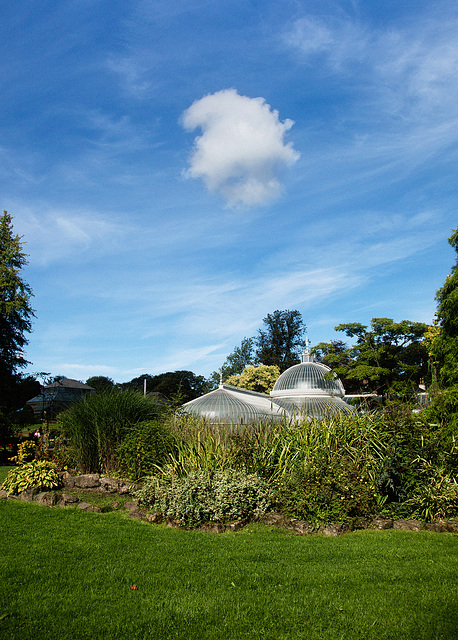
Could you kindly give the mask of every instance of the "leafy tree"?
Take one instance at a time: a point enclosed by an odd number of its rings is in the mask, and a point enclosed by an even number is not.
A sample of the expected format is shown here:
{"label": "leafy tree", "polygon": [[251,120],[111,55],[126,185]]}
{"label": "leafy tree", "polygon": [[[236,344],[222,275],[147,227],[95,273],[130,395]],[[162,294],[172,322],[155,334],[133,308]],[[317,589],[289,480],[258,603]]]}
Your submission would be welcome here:
{"label": "leafy tree", "polygon": [[146,379],[146,392],[149,393],[155,392],[160,393],[174,404],[181,404],[193,399],[203,394],[205,387],[205,378],[185,369],[180,371],[168,372],[153,376],[149,374],[144,374],[128,382],[118,385],[122,389],[128,389],[143,393],[144,387],[144,382]]}
{"label": "leafy tree", "polygon": [[12,412],[23,406],[28,398],[23,399],[23,392],[29,381],[20,375],[19,370],[28,364],[24,356],[23,349],[28,342],[26,335],[31,329],[34,312],[31,306],[32,291],[30,287],[21,276],[21,271],[27,263],[26,256],[22,249],[21,237],[14,234],[11,216],[5,210],[0,219],[0,417],[0,431],[4,431],[7,425],[12,419]]}
{"label": "leafy tree", "polygon": [[92,387],[97,392],[101,392],[108,391],[115,386],[114,380],[110,378],[105,376],[94,376],[87,379],[85,384]]}
{"label": "leafy tree", "polygon": [[243,372],[239,375],[233,375],[226,379],[226,384],[255,391],[264,393],[268,393],[272,390],[274,385],[280,374],[280,370],[278,366],[274,365],[262,365],[262,364],[256,367],[251,365],[245,368]]}
{"label": "leafy tree", "polygon": [[373,318],[370,329],[361,323],[350,323],[338,325],[334,330],[343,332],[350,338],[356,338],[356,343],[350,347],[340,341],[328,343],[320,343],[310,350],[318,360],[328,364],[343,381],[347,393],[365,393],[370,392],[382,394],[392,393],[404,395],[412,392],[428,374],[428,355],[423,337],[428,325],[421,323],[404,320],[398,323],[388,318]]}
{"label": "leafy tree", "polygon": [[233,352],[229,354],[219,371],[215,371],[212,373],[207,381],[208,391],[218,386],[221,376],[224,383],[230,376],[240,375],[247,366],[254,363],[253,353],[254,349],[254,339],[244,337],[239,347],[234,347]]}
{"label": "leafy tree", "polygon": [[255,339],[255,350],[256,362],[261,364],[278,366],[281,372],[282,372],[300,361],[300,354],[305,345],[304,336],[306,329],[300,312],[296,310],[277,310],[272,313],[267,315],[263,320],[265,328],[258,331],[258,335]]}
{"label": "leafy tree", "polygon": [[[439,373],[439,387],[448,388],[458,384],[458,257],[451,274],[447,276],[444,285],[438,290],[436,298],[438,302],[435,325],[428,330],[430,350],[433,362]],[[458,229],[456,229],[448,240],[458,254]]]}

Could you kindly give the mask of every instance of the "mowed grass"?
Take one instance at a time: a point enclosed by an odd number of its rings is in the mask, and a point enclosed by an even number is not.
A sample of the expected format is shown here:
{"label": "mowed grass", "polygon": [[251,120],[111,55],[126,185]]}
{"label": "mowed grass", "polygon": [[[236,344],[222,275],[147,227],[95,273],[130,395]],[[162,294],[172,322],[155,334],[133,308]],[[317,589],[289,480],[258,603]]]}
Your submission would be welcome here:
{"label": "mowed grass", "polygon": [[33,503],[10,501],[0,503],[0,638],[11,639],[164,639],[232,639],[263,638],[280,639],[451,640],[458,638],[458,535],[427,532],[362,531],[335,538],[319,536],[302,537],[261,525],[252,525],[239,532],[220,534],[175,530],[131,520],[123,513],[94,514],[72,509],[47,508]]}

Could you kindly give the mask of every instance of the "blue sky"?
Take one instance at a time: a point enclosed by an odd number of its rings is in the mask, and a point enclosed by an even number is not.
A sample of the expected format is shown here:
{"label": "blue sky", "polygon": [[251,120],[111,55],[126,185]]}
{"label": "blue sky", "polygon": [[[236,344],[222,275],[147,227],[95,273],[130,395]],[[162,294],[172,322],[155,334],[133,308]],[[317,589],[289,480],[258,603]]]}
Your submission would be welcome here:
{"label": "blue sky", "polygon": [[44,371],[84,380],[93,375],[106,375],[121,383],[139,375],[186,369],[207,377],[245,337],[254,335],[266,314],[278,309],[299,309],[312,344],[341,337],[333,327],[344,322],[369,323],[374,316],[430,322],[436,307],[434,296],[455,260],[447,239],[457,225],[458,85],[458,6],[455,2],[284,0],[130,0],[24,0],[20,3],[2,3],[0,156],[1,206],[12,214],[15,231],[23,236],[30,262],[24,274],[34,292],[36,318],[27,351],[30,372]]}

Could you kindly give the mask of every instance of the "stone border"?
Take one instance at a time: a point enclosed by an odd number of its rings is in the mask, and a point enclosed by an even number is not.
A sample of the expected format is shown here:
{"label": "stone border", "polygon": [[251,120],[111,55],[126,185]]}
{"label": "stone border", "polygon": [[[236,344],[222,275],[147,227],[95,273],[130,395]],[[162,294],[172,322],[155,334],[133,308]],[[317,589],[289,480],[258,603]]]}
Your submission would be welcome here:
{"label": "stone border", "polygon": [[[310,523],[289,518],[280,513],[271,512],[257,520],[264,524],[281,528],[300,535],[320,534],[333,537],[344,534],[356,529],[376,529],[380,530],[393,529],[413,531],[428,530],[438,532],[458,533],[458,518],[439,520],[429,523],[411,519],[386,519],[379,517],[366,521],[361,521],[353,527],[346,523],[325,525],[319,528]],[[68,491],[73,490],[103,494],[129,495],[138,488],[138,485],[114,478],[106,477],[99,474],[86,474],[74,476],[67,472],[61,472],[59,475],[62,487]],[[64,507],[77,504],[77,508],[84,511],[102,513],[104,508],[81,500],[69,492],[41,491],[37,488],[30,488],[17,495],[9,494],[0,488],[0,499],[12,499],[24,501],[33,501],[46,506]],[[140,508],[137,501],[124,501],[124,510],[129,513],[129,518],[138,519],[146,522],[158,524],[164,521],[163,514],[159,512],[149,514]],[[217,533],[241,530],[248,522],[247,519],[226,524],[218,523],[207,523],[193,529]],[[167,527],[186,529],[180,523],[172,518],[166,518]],[[116,510],[122,505],[115,501],[110,504],[111,509]]]}

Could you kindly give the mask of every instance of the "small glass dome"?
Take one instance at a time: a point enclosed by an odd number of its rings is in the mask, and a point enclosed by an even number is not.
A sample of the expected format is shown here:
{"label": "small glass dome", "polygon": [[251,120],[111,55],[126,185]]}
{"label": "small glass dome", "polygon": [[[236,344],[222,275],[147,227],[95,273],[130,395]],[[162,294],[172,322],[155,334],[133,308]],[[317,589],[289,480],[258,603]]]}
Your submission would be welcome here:
{"label": "small glass dome", "polygon": [[330,373],[331,369],[323,364],[314,362],[311,356],[306,352],[301,357],[301,363],[291,367],[281,374],[275,384],[271,394],[272,398],[295,395],[306,396],[310,395],[314,396],[319,395],[343,398],[345,393],[342,383],[339,378],[335,377],[330,379],[325,378],[325,375]]}
{"label": "small glass dome", "polygon": [[233,393],[221,387],[216,390],[183,405],[183,410],[187,413],[204,417],[214,423],[237,424],[246,424],[252,422],[264,420],[272,420],[273,416],[272,414],[256,406],[237,397]]}

